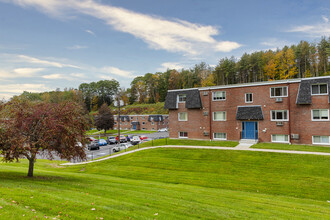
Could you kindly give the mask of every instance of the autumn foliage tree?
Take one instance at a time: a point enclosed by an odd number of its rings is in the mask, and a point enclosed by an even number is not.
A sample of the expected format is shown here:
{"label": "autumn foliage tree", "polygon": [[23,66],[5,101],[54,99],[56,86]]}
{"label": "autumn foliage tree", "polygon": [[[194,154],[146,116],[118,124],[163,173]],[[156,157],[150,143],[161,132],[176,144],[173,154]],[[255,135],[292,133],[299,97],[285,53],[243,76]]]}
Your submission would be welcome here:
{"label": "autumn foliage tree", "polygon": [[98,130],[104,130],[104,131],[106,135],[106,131],[113,128],[114,124],[114,119],[113,114],[112,114],[110,109],[107,104],[104,103],[99,110],[99,112],[95,119],[95,125]]}
{"label": "autumn foliage tree", "polygon": [[84,144],[84,134],[89,125],[88,117],[84,113],[83,108],[78,104],[74,102],[51,103],[37,102],[38,103],[25,100],[15,99],[5,104],[0,113],[0,151],[4,161],[10,162],[24,157],[28,159],[29,163],[28,177],[32,177],[35,162],[38,154],[41,154],[52,160],[55,155],[67,160],[78,159],[86,159],[85,149],[77,145],[78,140]]}

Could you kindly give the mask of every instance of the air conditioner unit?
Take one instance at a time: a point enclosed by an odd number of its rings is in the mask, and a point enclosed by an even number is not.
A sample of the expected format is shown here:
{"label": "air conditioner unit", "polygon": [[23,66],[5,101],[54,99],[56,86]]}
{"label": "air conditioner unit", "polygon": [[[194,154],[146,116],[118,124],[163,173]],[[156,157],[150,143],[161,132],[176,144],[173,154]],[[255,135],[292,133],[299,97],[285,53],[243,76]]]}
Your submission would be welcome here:
{"label": "air conditioner unit", "polygon": [[204,91],[203,94],[203,96],[208,96],[208,92],[206,91]]}
{"label": "air conditioner unit", "polygon": [[281,121],[275,123],[277,124],[275,125],[279,126],[283,126],[283,122]]}
{"label": "air conditioner unit", "polygon": [[291,139],[293,139],[298,140],[299,138],[299,134],[291,134]]}
{"label": "air conditioner unit", "polygon": [[276,97],[275,102],[283,102],[283,99],[281,98],[277,98]]}
{"label": "air conditioner unit", "polygon": [[209,132],[204,131],[203,134],[205,136],[209,136]]}
{"label": "air conditioner unit", "polygon": [[203,114],[203,116],[208,116],[208,111],[204,111]]}

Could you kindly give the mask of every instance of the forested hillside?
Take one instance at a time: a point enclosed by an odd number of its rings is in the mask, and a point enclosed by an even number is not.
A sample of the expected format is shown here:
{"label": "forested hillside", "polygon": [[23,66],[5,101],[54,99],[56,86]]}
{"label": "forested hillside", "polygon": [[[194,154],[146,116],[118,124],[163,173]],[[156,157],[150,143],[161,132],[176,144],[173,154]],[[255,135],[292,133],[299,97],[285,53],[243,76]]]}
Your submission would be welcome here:
{"label": "forested hillside", "polygon": [[137,103],[149,102],[147,103],[163,102],[166,97],[167,90],[172,89],[178,89],[219,85],[275,80],[321,76],[330,75],[330,67],[329,63],[330,49],[330,38],[323,37],[319,42],[310,43],[306,41],[302,41],[296,45],[286,46],[281,49],[264,51],[259,51],[248,54],[248,53],[243,54],[240,58],[231,57],[227,57],[220,59],[218,64],[214,68],[203,62],[189,69],[173,70],[167,70],[166,72],[148,73],[143,76],[135,78],[131,84],[131,88],[127,90],[127,95],[130,103],[139,102]]}

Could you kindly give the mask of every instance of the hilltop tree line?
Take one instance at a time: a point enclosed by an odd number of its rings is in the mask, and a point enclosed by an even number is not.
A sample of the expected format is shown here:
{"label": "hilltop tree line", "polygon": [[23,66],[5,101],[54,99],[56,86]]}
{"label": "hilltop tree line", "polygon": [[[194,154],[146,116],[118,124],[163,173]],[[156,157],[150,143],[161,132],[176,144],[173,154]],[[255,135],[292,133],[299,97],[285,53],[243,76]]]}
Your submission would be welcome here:
{"label": "hilltop tree line", "polygon": [[151,103],[164,102],[168,89],[179,89],[220,85],[255,82],[310,77],[330,75],[330,66],[329,62],[330,50],[330,36],[327,40],[324,36],[318,43],[310,43],[306,41],[301,41],[298,45],[286,46],[281,49],[255,52],[249,54],[245,53],[238,59],[234,57],[226,57],[221,59],[216,67],[212,67],[207,64],[202,62],[189,69],[173,70],[167,70],[166,72],[148,73],[143,76],[137,77],[131,82],[131,88],[127,91],[129,94],[129,103],[132,104],[136,102],[141,103]]}

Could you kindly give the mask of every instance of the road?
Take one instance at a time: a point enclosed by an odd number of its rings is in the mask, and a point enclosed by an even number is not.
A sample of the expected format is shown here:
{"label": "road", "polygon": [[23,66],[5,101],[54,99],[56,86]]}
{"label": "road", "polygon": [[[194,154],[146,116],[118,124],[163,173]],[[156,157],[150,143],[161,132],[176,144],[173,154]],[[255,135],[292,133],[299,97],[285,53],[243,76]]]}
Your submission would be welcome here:
{"label": "road", "polygon": [[[112,145],[100,146],[100,149],[98,150],[87,150],[86,148],[86,154],[87,160],[91,160],[94,159],[108,155],[113,154],[113,152],[112,148],[116,146],[114,144]],[[169,136],[168,132],[158,132],[154,133],[146,134],[141,134],[141,136],[145,136],[149,139],[152,140],[156,139],[165,138],[169,137]],[[47,159],[47,157],[43,155],[37,155],[37,159]],[[54,159],[55,160],[61,160],[59,157],[55,156]],[[79,161],[70,161],[73,162],[81,162]],[[126,133],[125,135],[127,135]]]}

